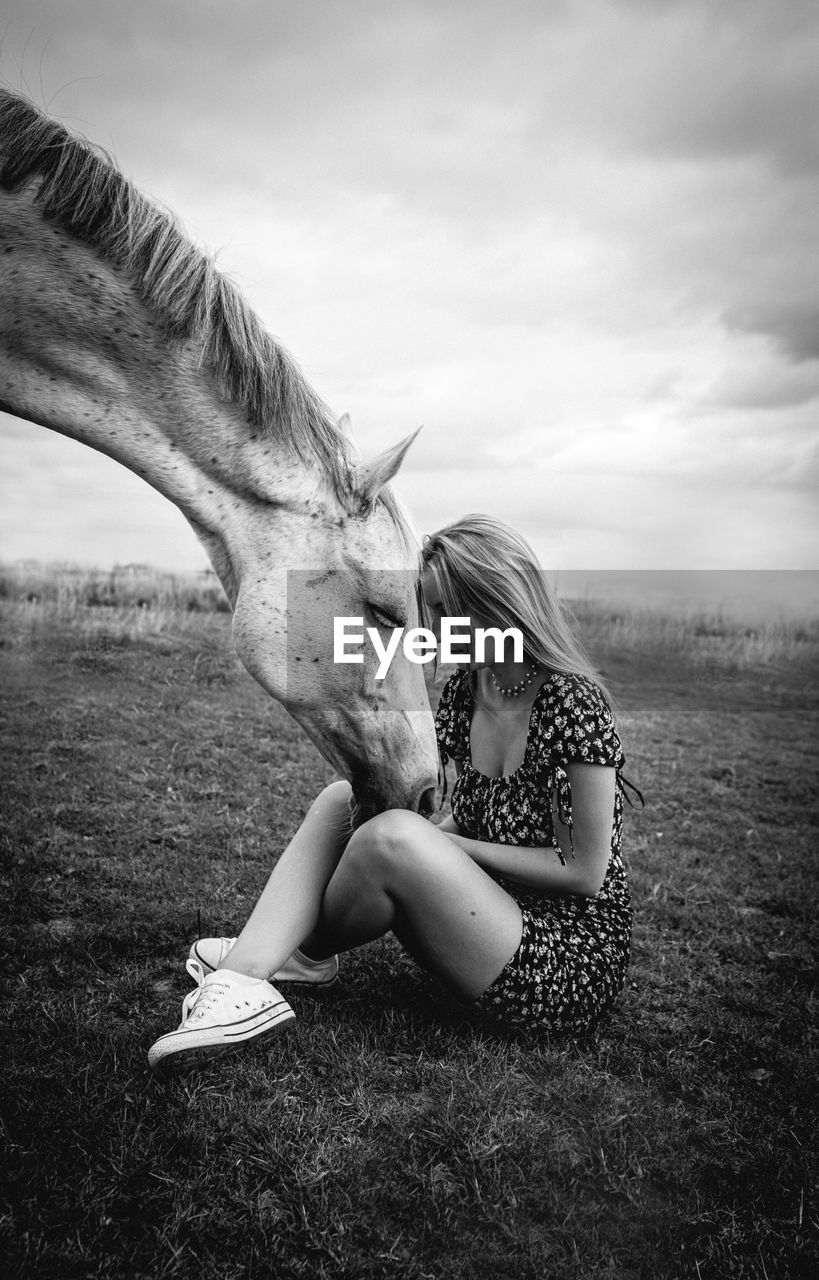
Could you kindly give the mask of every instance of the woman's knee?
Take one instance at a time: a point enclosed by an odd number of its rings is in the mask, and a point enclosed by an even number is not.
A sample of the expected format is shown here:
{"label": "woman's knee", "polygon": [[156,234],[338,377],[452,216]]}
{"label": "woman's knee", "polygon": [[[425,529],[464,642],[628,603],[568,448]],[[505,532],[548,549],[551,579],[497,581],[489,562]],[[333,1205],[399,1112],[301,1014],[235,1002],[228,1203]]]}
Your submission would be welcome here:
{"label": "woman's knee", "polygon": [[373,865],[377,864],[384,866],[403,865],[423,848],[424,836],[429,830],[429,825],[425,819],[410,810],[387,810],[370,819],[354,832],[348,844],[345,856]]}

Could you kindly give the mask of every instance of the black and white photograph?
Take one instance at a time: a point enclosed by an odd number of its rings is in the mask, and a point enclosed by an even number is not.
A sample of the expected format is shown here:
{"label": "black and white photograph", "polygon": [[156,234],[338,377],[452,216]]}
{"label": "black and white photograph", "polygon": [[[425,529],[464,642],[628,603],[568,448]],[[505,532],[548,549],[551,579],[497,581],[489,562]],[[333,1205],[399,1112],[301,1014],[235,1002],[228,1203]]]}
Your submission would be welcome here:
{"label": "black and white photograph", "polygon": [[819,10],[808,0],[5,0],[0,14],[0,893],[2,912],[0,1267],[9,1280],[805,1280],[819,1268],[816,1135],[816,897],[819,803]]}

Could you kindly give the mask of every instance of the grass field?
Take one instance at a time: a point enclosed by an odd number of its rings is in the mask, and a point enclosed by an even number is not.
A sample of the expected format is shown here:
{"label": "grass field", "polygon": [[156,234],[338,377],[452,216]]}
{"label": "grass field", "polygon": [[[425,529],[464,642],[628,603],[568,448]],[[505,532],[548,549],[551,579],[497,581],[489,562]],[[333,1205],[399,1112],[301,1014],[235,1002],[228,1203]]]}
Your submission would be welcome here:
{"label": "grass field", "polygon": [[321,998],[292,995],[298,1019],[279,1041],[180,1082],[164,1083],[150,1075],[144,1054],[155,1036],[175,1023],[189,984],[182,963],[193,936],[235,931],[313,794],[333,774],[284,713],[245,674],[230,650],[229,620],[203,588],[170,583],[151,597],[113,585],[107,601],[46,577],[38,590],[20,573],[0,575],[2,723],[3,1080],[2,1271],[3,1277],[246,1277],[426,1280],[599,1280],[770,1280],[814,1277],[817,1267],[814,1135],[818,628],[792,621],[760,629],[716,616],[667,617],[583,603],[579,620],[623,710],[628,774],[646,794],[646,811],[626,814],[626,848],[636,912],[632,969],[618,1008],[595,1038],[584,1041],[493,1037],[386,940],[344,958],[340,984]]}

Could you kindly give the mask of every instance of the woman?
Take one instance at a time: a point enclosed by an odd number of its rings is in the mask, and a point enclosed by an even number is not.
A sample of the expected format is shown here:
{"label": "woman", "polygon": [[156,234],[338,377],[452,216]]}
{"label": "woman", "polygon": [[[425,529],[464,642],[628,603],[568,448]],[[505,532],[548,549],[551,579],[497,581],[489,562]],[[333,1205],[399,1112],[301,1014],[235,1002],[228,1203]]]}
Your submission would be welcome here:
{"label": "woman", "polygon": [[459,997],[507,1025],[579,1032],[593,1025],[622,989],[629,953],[631,907],[621,852],[623,755],[604,688],[570,631],[531,550],[513,530],[485,516],[469,516],[425,540],[420,585],[423,609],[436,626],[442,617],[470,617],[470,630],[515,627],[523,634],[523,660],[517,662],[510,643],[496,652],[490,636],[480,663],[473,642],[471,661],[447,680],[435,720],[442,759],[454,758],[457,773],[450,816],[437,826],[406,810],[382,813],[351,833],[349,784],[334,782],[322,792],[281,857],[239,939],[203,939],[192,947],[187,968],[199,985],[184,1001],[182,1025],[153,1044],[148,1060],[159,1072],[177,1072],[269,1033],[294,1013],[270,980],[329,986],[338,973],[337,954],[392,931],[411,954]]}

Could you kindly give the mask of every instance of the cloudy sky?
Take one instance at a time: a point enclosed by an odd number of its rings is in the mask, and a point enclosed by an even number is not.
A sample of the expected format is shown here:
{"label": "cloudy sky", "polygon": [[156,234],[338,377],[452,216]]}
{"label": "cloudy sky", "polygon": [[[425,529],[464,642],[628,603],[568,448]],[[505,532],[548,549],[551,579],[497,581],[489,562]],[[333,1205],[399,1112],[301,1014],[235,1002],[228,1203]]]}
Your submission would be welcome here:
{"label": "cloudy sky", "polygon": [[[4,0],[1,78],[113,153],[129,178],[180,215],[193,239],[217,258],[334,409],[352,414],[354,441],[366,456],[424,424],[397,486],[425,530],[472,510],[490,511],[522,529],[550,568],[816,568],[819,439],[819,9],[809,0],[244,0]],[[1,414],[0,557],[60,558],[99,564],[135,560],[182,568],[206,563],[195,539],[176,510],[115,464],[62,438]]]}

